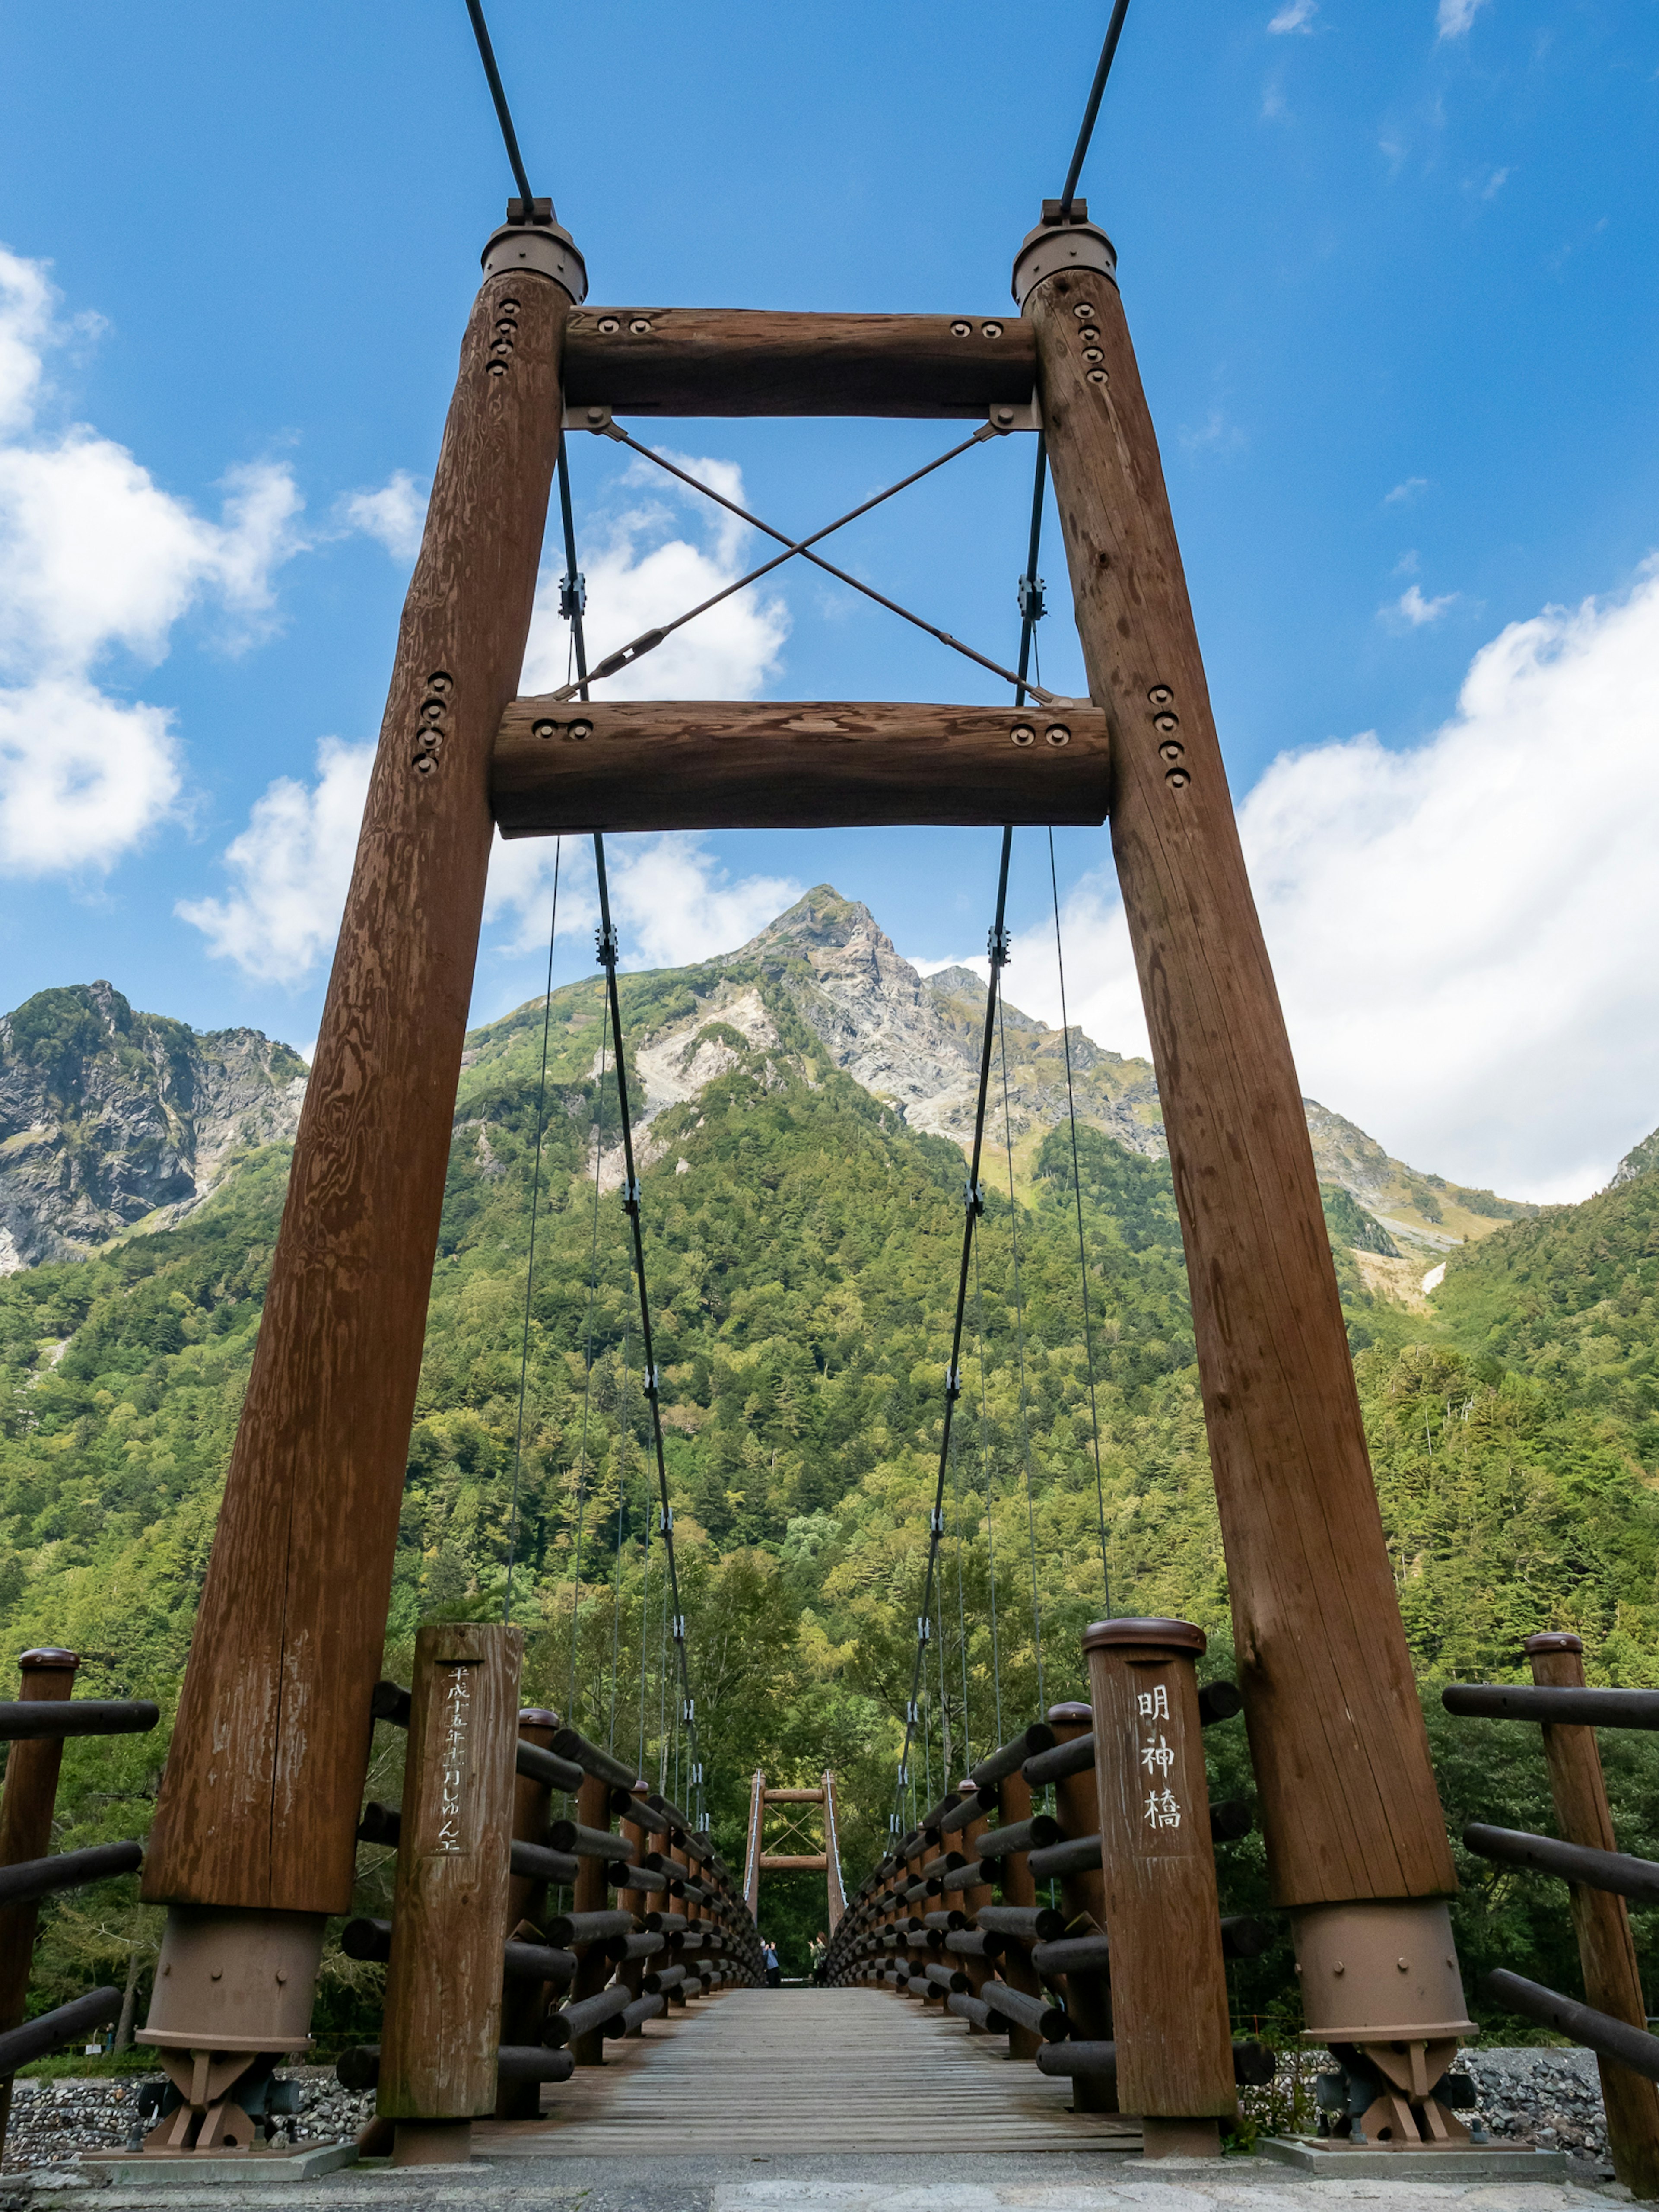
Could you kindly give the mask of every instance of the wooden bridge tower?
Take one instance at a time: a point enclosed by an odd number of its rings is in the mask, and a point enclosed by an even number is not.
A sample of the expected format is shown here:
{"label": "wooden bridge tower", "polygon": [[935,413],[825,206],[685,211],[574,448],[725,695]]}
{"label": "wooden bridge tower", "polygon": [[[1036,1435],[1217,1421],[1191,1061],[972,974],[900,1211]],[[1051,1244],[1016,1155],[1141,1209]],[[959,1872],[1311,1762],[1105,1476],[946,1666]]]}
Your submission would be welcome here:
{"label": "wooden bridge tower", "polygon": [[[545,203],[517,201],[487,247],[410,592],[264,1308],[145,1873],[145,1895],[172,1908],[150,2030],[183,2047],[284,2049],[303,2036],[325,1916],[344,1911],[489,858],[494,832],[787,824],[1109,822],[1151,1033],[1188,1266],[1200,1377],[1273,1893],[1292,1913],[1310,2025],[1334,2038],[1419,2035],[1463,2019],[1444,1900],[1455,1881],[1374,1492],[1297,1075],[1248,881],[1157,449],[1107,239],[1081,203],[1048,204],[1015,259],[1016,315],[854,315],[586,307],[583,260]],[[1092,697],[1010,708],[515,702],[560,435],[631,415],[859,415],[976,420],[985,435],[1045,434]]]}
{"label": "wooden bridge tower", "polygon": [[[847,1907],[836,1835],[833,1772],[826,1770],[817,1788],[769,1787],[763,1772],[757,1769],[751,1778],[750,1807],[744,1864],[743,1899],[752,1918],[758,1923],[761,1878],[763,1873],[779,1871],[822,1871],[827,1878],[827,1932],[832,1936]],[[767,1809],[772,1806],[821,1807],[823,1848],[817,1852],[781,1852],[766,1850],[763,1831]]]}

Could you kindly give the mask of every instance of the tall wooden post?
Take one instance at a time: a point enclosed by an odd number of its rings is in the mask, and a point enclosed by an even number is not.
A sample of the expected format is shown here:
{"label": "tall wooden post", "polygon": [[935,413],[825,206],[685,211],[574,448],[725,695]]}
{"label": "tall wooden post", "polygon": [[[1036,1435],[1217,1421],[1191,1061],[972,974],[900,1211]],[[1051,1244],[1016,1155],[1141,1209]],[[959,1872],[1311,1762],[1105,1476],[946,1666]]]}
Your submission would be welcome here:
{"label": "tall wooden post", "polygon": [[1146,2155],[1220,2155],[1218,2120],[1237,2112],[1230,2021],[1194,1662],[1206,1641],[1194,1625],[1170,1619],[1118,1619],[1095,1624],[1083,1634],[1091,1676],[1096,1749],[1093,1788],[1102,1841],[1103,1911],[1111,1948],[1112,2016],[1118,2051],[1117,2095],[1123,2108],[1142,2115]]}
{"label": "tall wooden post", "polygon": [[[567,313],[584,289],[580,260],[562,231],[520,222],[495,234],[466,331],[420,552],[404,606],[384,721],[295,1154],[258,1345],[224,1495],[144,1875],[143,1895],[176,1907],[301,1916],[314,1964],[324,1917],[349,1908],[355,1828],[370,1739],[369,1698],[380,1664],[398,1520],[492,835],[488,795],[489,756],[503,708],[518,687],[560,434],[562,343]],[[151,2027],[181,1993],[164,1952]]]}
{"label": "tall wooden post", "polygon": [[[603,1943],[590,1941],[581,1951],[569,1996],[572,2003],[601,1993],[611,1978],[611,1961]],[[579,1856],[571,1909],[577,1914],[605,1911],[608,1899],[605,1862],[584,1855]],[[611,1784],[602,1776],[585,1773],[576,1793],[575,1820],[581,1826],[599,1829],[609,1827]],[[603,2031],[596,2028],[573,2039],[568,2047],[577,2065],[603,2064]]]}
{"label": "tall wooden post", "polygon": [[[1297,1074],[1244,865],[1154,435],[1104,234],[1083,220],[1032,231],[1015,266],[1015,293],[1035,333],[1042,410],[1091,692],[1110,718],[1113,847],[1149,1025],[1188,1268],[1200,1379],[1231,1596],[1239,1668],[1275,1900],[1294,1910],[1310,2029],[1345,2027],[1325,1950],[1453,1957],[1443,1898],[1456,1886],[1382,1529]],[[1390,2028],[1422,2028],[1416,2012],[1464,2014],[1455,1967],[1425,1999],[1401,1986]]]}
{"label": "tall wooden post", "polygon": [[465,2160],[472,2118],[490,2115],[496,2101],[504,1942],[507,1933],[522,1630],[496,1625],[449,1623],[422,1627],[416,1638],[376,2115],[398,2123],[394,2164]]}
{"label": "tall wooden post", "polygon": [[[1644,1994],[1626,1899],[1615,1893],[1570,1883],[1570,1907],[1578,1945],[1586,2001],[1591,2007],[1641,2029],[1646,2027]],[[1545,1723],[1541,1732],[1559,1833],[1565,1841],[1610,1851],[1617,1849],[1595,1729],[1585,1726]],[[1607,2057],[1597,2056],[1610,2149],[1617,2179],[1638,2200],[1659,2197],[1659,2085]],[[1545,1632],[1528,1638],[1524,1644],[1536,1684],[1576,1689],[1584,1686],[1582,1639],[1569,1632]]]}
{"label": "tall wooden post", "polygon": [[[0,1796],[0,1867],[40,1858],[47,1854],[63,1752],[62,1737],[12,1742],[8,1753],[3,1792]],[[39,1915],[37,1900],[0,1907],[0,2032],[21,2026],[25,2017]],[[56,1647],[27,1650],[20,1656],[20,1700],[64,1700],[71,1697],[78,1655]],[[0,2151],[3,2150],[13,2090],[13,2076],[0,2079]]]}

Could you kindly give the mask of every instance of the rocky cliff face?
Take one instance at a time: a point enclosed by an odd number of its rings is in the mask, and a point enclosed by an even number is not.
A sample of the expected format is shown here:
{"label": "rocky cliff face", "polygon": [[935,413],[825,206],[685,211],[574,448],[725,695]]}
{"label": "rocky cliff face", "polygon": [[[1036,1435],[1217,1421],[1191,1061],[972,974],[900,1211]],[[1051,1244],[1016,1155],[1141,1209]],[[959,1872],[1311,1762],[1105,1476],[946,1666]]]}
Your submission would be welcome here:
{"label": "rocky cliff face", "polygon": [[247,1029],[203,1034],[166,1018],[139,1012],[106,981],[42,992],[0,1021],[0,1273],[48,1260],[82,1257],[125,1230],[166,1225],[203,1201],[248,1150],[294,1134],[305,1084],[305,1065],[289,1048]]}
{"label": "rocky cliff face", "polygon": [[1659,1170],[1659,1130],[1656,1130],[1630,1152],[1620,1162],[1611,1181],[1610,1188],[1634,1182],[1640,1176]]}

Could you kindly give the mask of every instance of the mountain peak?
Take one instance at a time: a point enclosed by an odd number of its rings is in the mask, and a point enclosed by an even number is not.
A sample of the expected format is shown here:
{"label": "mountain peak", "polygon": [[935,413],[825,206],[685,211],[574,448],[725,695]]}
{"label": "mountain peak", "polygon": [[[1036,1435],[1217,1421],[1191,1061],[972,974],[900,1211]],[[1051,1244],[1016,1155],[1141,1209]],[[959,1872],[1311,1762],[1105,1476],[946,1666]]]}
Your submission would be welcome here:
{"label": "mountain peak", "polygon": [[1610,1188],[1629,1183],[1644,1175],[1659,1171],[1659,1128],[1656,1130],[1631,1150],[1620,1162],[1611,1180]]}
{"label": "mountain peak", "polygon": [[892,956],[896,950],[866,904],[845,898],[828,883],[815,886],[757,935],[738,954],[757,957],[768,949],[791,943],[811,949],[840,951],[857,944]]}

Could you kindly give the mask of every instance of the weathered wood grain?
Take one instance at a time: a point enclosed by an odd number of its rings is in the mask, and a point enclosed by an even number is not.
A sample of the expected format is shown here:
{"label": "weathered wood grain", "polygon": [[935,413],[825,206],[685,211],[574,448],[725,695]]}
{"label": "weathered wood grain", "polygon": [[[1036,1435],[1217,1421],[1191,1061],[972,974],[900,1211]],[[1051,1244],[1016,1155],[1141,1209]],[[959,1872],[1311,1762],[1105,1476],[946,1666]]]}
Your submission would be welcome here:
{"label": "weathered wood grain", "polygon": [[1188,1623],[1119,1620],[1097,1624],[1085,1632],[1097,1749],[1094,1774],[1069,1778],[1070,1786],[1093,1796],[1103,1841],[1102,1898],[1111,1959],[1111,2019],[1118,2052],[1117,2100],[1146,2119],[1231,2117],[1237,2108],[1229,2009],[1194,1659],[1205,1640]]}
{"label": "weathered wood grain", "polygon": [[844,827],[890,824],[1099,824],[1106,818],[1110,753],[1104,712],[1085,702],[1036,708],[849,702],[555,702],[532,696],[514,701],[503,717],[492,767],[491,801],[502,836],[725,827]]}
{"label": "weathered wood grain", "polygon": [[470,318],[419,556],[404,607],[385,718],[290,1175],[289,1191],[145,1871],[148,1899],[340,1914],[350,1906],[356,1823],[369,1743],[369,1696],[376,1680],[491,838],[489,762],[502,711],[518,687],[559,432],[561,342],[568,296],[547,277],[519,274],[485,281]]}
{"label": "weathered wood grain", "polygon": [[462,2120],[491,2114],[496,2104],[496,2072],[507,1910],[522,1630],[501,1625],[461,1622],[427,1626],[417,1634],[376,2107],[378,2117],[397,2120]]}
{"label": "weathered wood grain", "polygon": [[[609,1902],[605,1861],[581,1856],[573,1887],[572,1911],[577,1913],[601,1911]],[[577,1974],[569,1993],[572,2004],[600,1994],[611,1978],[611,1962],[606,1951],[599,1943],[589,1943],[582,1949]],[[586,1774],[577,1791],[575,1818],[581,1825],[599,1829],[609,1825],[611,1792],[615,1784],[604,1776]],[[569,2048],[578,2067],[603,2064],[603,2031],[596,2029],[574,2038]]]}
{"label": "weathered wood grain", "polygon": [[1111,719],[1113,846],[1150,1029],[1193,1298],[1198,1359],[1236,1628],[1239,1669],[1276,1903],[1435,1896],[1456,1887],[1381,1525],[1297,1075],[1243,861],[1156,442],[1119,296],[1112,283],[1066,271],[1039,284],[1025,303],[1036,335],[1048,447],[1091,694]]}
{"label": "weathered wood grain", "polygon": [[[1066,1978],[1066,2002],[1074,2039],[1106,2041],[1112,2039],[1112,2012],[1109,1985],[1098,1976],[1072,1972]],[[1096,1834],[1099,1825],[1093,1773],[1086,1771],[1061,1778],[1055,1784],[1055,1815],[1064,1837],[1073,1838]],[[1103,1931],[1107,1929],[1104,1877],[1100,1870],[1089,1868],[1061,1876],[1059,1892],[1069,1927],[1085,1918]],[[1073,2080],[1073,2101],[1079,2111],[1115,2112],[1119,2108],[1115,2081],[1080,2075]],[[1079,1702],[1051,1706],[1047,1717],[1060,1744],[1091,1733],[1093,1723],[1091,1708]]]}
{"label": "weathered wood grain", "polygon": [[[1579,1952],[1586,2002],[1591,2008],[1640,2028],[1647,2027],[1644,1997],[1626,1900],[1615,1893],[1570,1883],[1569,1899]],[[1541,1730],[1559,1832],[1564,1841],[1611,1851],[1618,1849],[1594,1728],[1547,1723]],[[1659,2085],[1613,2060],[1597,2056],[1610,2149],[1617,2179],[1638,2200],[1659,2197]],[[1525,1640],[1534,1684],[1575,1689],[1585,1686],[1581,1640],[1571,1634],[1544,1633]]]}
{"label": "weathered wood grain", "polygon": [[[550,1993],[546,1984],[516,1978],[503,1978],[500,2041],[511,2047],[538,2044],[541,2021]],[[539,1847],[546,1843],[552,1791],[544,1781],[514,1772],[512,1838]],[[526,1922],[539,1932],[546,1918],[547,1884],[532,1877],[509,1874],[506,1920],[509,1934]],[[499,2082],[495,2111],[498,2119],[534,2118],[539,2110],[539,2082],[507,2079]],[[542,1708],[527,1708],[519,1713],[518,1741],[548,1749],[559,1724],[557,1716]]]}
{"label": "weathered wood grain", "polygon": [[586,306],[571,316],[567,343],[566,398],[569,407],[608,406],[617,414],[693,416],[845,416],[937,418],[984,416],[993,403],[1024,404],[1034,393],[1035,362],[1030,331],[1015,315],[929,316]]}
{"label": "weathered wood grain", "polygon": [[[1006,1853],[999,1862],[1002,1904],[1028,1909],[1037,1904],[1035,1880],[1030,1869],[1028,1852]],[[1008,1826],[1029,1822],[1031,1816],[1031,1790],[1021,1774],[1015,1772],[998,1780],[999,1826]],[[1042,1983],[1024,1946],[1011,1942],[999,1961],[1000,1976],[1010,1987],[1033,1997],[1042,1996]],[[1007,2058],[1028,2063],[1034,2061],[1042,2039],[1034,2031],[1014,2023],[1007,2035]]]}

